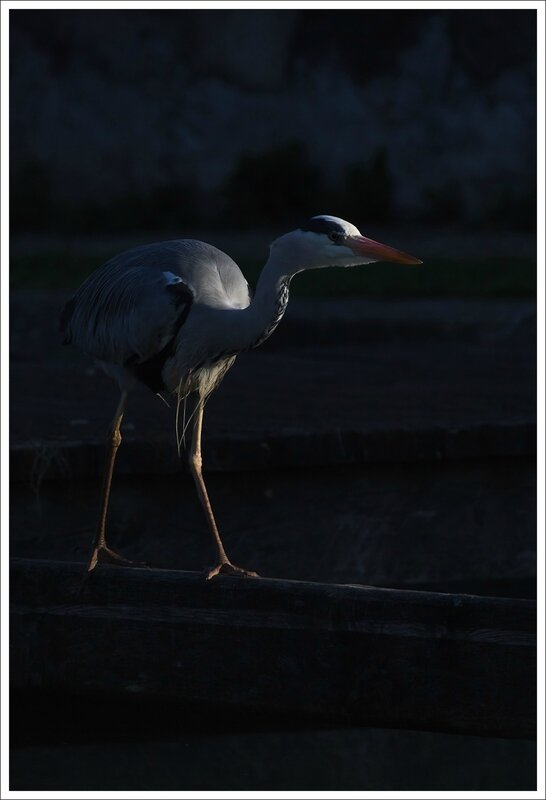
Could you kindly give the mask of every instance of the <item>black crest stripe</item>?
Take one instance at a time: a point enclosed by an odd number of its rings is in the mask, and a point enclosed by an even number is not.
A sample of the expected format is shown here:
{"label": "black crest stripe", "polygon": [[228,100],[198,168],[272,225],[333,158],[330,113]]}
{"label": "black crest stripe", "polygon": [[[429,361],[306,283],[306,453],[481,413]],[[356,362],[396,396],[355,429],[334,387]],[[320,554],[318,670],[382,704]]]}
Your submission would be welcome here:
{"label": "black crest stripe", "polygon": [[345,233],[344,228],[338,223],[332,220],[327,219],[324,217],[317,217],[309,220],[305,225],[301,227],[301,231],[307,231],[322,234],[328,234],[334,232]]}

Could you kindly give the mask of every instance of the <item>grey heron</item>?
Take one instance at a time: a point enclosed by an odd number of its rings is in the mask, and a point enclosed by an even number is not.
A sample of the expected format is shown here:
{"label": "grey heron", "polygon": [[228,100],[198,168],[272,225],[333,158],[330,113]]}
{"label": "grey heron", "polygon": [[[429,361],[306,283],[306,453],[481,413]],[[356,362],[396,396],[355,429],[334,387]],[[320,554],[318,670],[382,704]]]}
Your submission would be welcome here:
{"label": "grey heron", "polygon": [[250,576],[257,574],[234,565],[227,557],[214,516],[202,473],[201,437],[204,403],[240,353],[260,345],[274,332],[287,307],[291,278],[301,271],[332,266],[352,267],[379,261],[406,264],[421,264],[419,259],[363,236],[354,225],[331,215],[317,215],[301,227],[278,238],[270,246],[269,258],[261,272],[253,298],[240,267],[226,254],[205,242],[189,239],[166,241],[142,246],[123,252],[92,273],[61,312],[61,326],[65,343],[72,343],[94,357],[106,373],[118,381],[121,394],[108,437],[106,463],[98,522],[88,569],[89,573],[101,562],[135,566],[106,544],[106,521],[115,457],[121,442],[121,425],[129,392],[139,381],[157,394],[165,392],[196,399],[189,459],[190,467],[216,549],[217,563],[208,573],[209,579],[221,573]]}

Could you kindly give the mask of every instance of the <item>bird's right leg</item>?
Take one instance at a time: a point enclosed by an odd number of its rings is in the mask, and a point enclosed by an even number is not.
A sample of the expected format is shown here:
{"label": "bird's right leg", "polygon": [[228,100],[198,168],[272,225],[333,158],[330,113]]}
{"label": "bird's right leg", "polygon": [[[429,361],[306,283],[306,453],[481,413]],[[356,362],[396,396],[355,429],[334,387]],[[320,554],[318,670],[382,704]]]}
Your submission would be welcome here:
{"label": "bird's right leg", "polygon": [[258,577],[255,572],[233,565],[227,556],[218,530],[204,481],[202,473],[201,437],[204,405],[203,400],[199,398],[197,407],[194,413],[196,414],[194,424],[190,457],[190,468],[193,475],[200,501],[206,515],[209,528],[213,538],[218,561],[215,567],[208,572],[207,579],[209,580],[221,574],[241,576]]}
{"label": "bird's right leg", "polygon": [[120,429],[128,393],[123,391],[113,420],[107,443],[106,461],[101,496],[100,512],[91,557],[86,570],[92,572],[98,564],[103,563],[127,566],[146,566],[126,559],[107,546],[105,533],[108,508],[113,472],[116,455],[122,439]]}

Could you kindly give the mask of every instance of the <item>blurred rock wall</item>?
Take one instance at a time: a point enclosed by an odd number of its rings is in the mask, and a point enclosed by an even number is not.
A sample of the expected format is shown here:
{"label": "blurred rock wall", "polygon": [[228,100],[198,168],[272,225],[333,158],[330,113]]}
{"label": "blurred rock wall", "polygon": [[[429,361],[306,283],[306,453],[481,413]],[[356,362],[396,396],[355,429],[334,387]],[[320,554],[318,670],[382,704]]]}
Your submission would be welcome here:
{"label": "blurred rock wall", "polygon": [[522,10],[464,11],[135,11],[10,11],[12,221],[15,228],[67,227],[82,228],[174,224],[180,217],[243,225],[280,221],[294,213],[332,211],[385,220],[392,217],[493,227],[530,227],[534,226],[536,89],[535,12]]}

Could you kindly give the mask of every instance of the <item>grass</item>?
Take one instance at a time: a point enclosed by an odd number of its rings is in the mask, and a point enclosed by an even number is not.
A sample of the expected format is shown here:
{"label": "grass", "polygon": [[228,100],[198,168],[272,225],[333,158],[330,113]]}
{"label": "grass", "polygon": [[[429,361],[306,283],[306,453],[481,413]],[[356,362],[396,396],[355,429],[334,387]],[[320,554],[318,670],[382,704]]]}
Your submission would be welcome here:
{"label": "grass", "polygon": [[[298,276],[293,280],[292,289],[294,295],[311,297],[386,296],[408,297],[415,296],[533,297],[536,293],[536,264],[533,258],[502,258],[471,260],[433,258],[418,266],[406,266],[386,264],[373,264],[359,268],[314,270]],[[46,290],[75,288],[91,272],[113,253],[105,253],[105,257],[46,251],[12,257],[10,279],[12,290]],[[255,286],[262,264],[238,259],[240,266],[251,285]]]}

